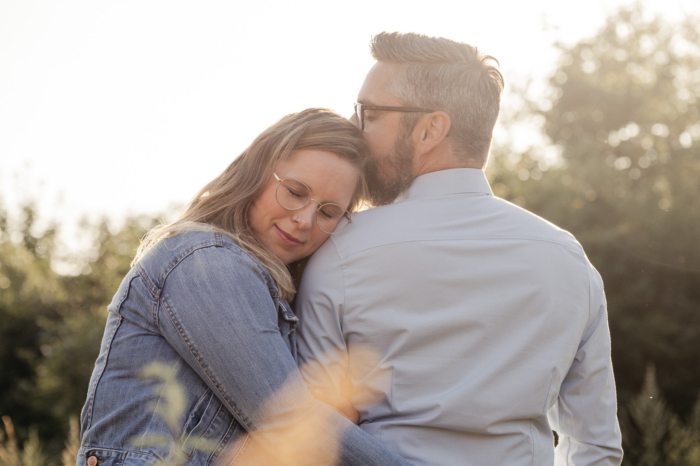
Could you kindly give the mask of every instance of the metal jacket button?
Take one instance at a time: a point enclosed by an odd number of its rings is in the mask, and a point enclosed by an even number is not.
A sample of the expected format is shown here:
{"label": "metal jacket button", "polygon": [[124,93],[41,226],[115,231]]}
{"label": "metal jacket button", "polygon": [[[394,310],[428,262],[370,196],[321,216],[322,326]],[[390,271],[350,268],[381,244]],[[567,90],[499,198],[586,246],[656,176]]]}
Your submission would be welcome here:
{"label": "metal jacket button", "polygon": [[90,466],[97,466],[98,462],[98,460],[95,455],[91,456],[87,459],[87,465]]}

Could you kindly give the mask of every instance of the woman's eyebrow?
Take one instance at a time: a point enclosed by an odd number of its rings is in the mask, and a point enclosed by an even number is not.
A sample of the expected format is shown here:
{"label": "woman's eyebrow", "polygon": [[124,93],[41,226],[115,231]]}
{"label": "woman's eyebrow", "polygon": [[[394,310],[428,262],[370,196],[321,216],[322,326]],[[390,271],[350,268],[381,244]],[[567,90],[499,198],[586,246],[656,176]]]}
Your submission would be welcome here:
{"label": "woman's eyebrow", "polygon": [[313,189],[310,184],[306,182],[302,179],[296,178],[294,178],[302,183],[309,189],[310,193],[313,193]]}
{"label": "woman's eyebrow", "polygon": [[[338,200],[330,199],[331,200],[327,199],[322,200],[320,199],[316,199],[319,203],[324,204],[331,203],[341,205],[339,201]],[[307,187],[308,185],[311,192],[312,194],[313,192],[313,191],[309,185],[307,183]]]}
{"label": "woman's eyebrow", "polygon": [[282,179],[291,179],[301,183],[308,188],[311,193],[313,193],[313,190],[310,184],[303,180],[302,177],[293,176],[285,175],[283,176],[278,173],[276,174]]}

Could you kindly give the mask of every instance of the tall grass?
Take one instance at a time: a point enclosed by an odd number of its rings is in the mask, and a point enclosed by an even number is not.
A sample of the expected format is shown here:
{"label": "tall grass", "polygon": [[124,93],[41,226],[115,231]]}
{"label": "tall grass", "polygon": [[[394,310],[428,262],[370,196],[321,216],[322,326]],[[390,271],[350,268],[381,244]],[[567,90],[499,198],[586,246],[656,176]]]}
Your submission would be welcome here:
{"label": "tall grass", "polygon": [[[643,388],[633,401],[620,409],[619,415],[625,452],[622,466],[700,466],[700,398],[685,421],[670,410],[660,395],[654,369],[649,367]],[[180,421],[184,407],[184,390],[178,383],[170,380],[171,368],[158,362],[147,365],[141,373],[142,377],[157,379],[160,383],[157,391],[164,394],[163,403],[154,408],[155,414],[164,419],[171,430],[171,436],[153,437],[146,439],[148,444],[167,447],[169,458],[157,462],[152,466],[182,466],[187,460],[180,452]],[[59,466],[59,463],[50,462],[35,430],[30,430],[28,439],[19,447],[13,424],[9,416],[3,416],[4,432],[0,429],[0,466]],[[80,444],[78,420],[74,417],[69,420],[69,435],[61,456],[60,466],[75,466]],[[200,441],[196,449],[211,451],[215,445]],[[141,446],[135,443],[134,448]]]}
{"label": "tall grass", "polygon": [[[9,416],[3,416],[4,432],[0,431],[0,466],[57,466],[56,463],[50,463],[38,436],[36,430],[30,430],[29,437],[20,448],[17,441],[13,424]],[[62,466],[75,466],[80,442],[79,437],[79,433],[78,422],[76,418],[70,418],[70,433],[64,449],[61,456],[62,460]]]}

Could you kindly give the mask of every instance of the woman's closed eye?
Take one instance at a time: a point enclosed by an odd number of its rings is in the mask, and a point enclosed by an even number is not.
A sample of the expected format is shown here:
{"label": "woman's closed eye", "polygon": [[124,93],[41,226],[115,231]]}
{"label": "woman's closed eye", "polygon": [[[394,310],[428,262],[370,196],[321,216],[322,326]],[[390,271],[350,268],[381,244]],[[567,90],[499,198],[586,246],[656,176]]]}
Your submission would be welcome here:
{"label": "woman's closed eye", "polygon": [[305,197],[303,194],[293,190],[290,188],[285,186],[288,193],[289,194],[294,197],[301,199]]}
{"label": "woman's closed eye", "polygon": [[342,214],[342,212],[339,207],[335,206],[324,206],[319,209],[321,214],[325,217],[330,220],[338,219]]}

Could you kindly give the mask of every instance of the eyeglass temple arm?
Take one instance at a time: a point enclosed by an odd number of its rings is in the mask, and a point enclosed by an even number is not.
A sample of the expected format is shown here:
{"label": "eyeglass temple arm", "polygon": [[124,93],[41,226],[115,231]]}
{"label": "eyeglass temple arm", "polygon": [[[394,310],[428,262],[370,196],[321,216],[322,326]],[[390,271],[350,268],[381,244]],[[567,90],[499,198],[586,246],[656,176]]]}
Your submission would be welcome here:
{"label": "eyeglass temple arm", "polygon": [[405,112],[434,112],[430,109],[411,107],[404,107],[382,106],[374,106],[364,105],[360,104],[355,106],[360,106],[363,111],[366,110],[390,111]]}

